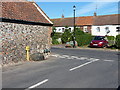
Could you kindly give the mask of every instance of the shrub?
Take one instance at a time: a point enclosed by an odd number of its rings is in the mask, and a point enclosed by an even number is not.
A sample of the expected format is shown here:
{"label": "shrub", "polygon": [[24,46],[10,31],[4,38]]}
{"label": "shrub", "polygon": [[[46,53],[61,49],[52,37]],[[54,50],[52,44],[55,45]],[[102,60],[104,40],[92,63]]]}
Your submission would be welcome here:
{"label": "shrub", "polygon": [[78,46],[82,46],[89,45],[90,41],[91,43],[92,37],[90,34],[86,33],[84,33],[84,32],[79,29],[81,28],[76,28],[75,33],[76,40],[78,44]]}
{"label": "shrub", "polygon": [[118,49],[120,49],[120,34],[116,36],[115,44]]}
{"label": "shrub", "polygon": [[76,41],[78,42],[78,46],[90,45],[88,44],[91,42],[92,38],[93,37],[89,34],[84,34],[82,35],[76,35]]}
{"label": "shrub", "polygon": [[54,33],[54,35],[52,37],[52,44],[60,44],[58,40],[56,39],[61,38],[61,33]]}
{"label": "shrub", "polygon": [[56,45],[59,44],[60,44],[57,39],[52,38],[54,39],[52,39],[52,44]]}
{"label": "shrub", "polygon": [[108,41],[110,46],[114,45],[115,43],[115,37],[113,36],[107,36]]}
{"label": "shrub", "polygon": [[71,40],[72,36],[72,34],[69,29],[65,29],[65,32],[63,33],[61,39],[63,44],[64,43],[65,43]]}

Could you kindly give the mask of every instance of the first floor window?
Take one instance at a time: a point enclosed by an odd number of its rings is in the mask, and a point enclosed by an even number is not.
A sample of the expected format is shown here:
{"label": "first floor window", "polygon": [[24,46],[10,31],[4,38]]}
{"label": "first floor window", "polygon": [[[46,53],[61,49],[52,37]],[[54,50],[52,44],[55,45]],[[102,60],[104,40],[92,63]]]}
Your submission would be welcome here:
{"label": "first floor window", "polygon": [[116,27],[117,31],[116,29],[116,32],[120,32],[120,27]]}
{"label": "first floor window", "polygon": [[110,32],[109,27],[105,27],[106,33],[107,34]]}
{"label": "first floor window", "polygon": [[58,30],[61,31],[61,29]]}
{"label": "first floor window", "polygon": [[64,30],[66,29],[62,28],[62,32],[66,31]]}
{"label": "first floor window", "polygon": [[97,32],[100,32],[100,27],[97,27]]}

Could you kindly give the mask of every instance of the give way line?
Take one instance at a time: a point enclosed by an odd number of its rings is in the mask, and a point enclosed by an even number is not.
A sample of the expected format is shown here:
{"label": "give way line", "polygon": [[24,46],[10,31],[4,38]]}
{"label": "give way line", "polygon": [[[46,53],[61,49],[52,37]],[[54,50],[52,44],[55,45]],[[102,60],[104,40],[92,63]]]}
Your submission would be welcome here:
{"label": "give way line", "polygon": [[91,61],[78,66],[70,69],[69,71],[73,71],[74,70],[82,67],[89,64],[97,61],[101,59],[96,59]]}

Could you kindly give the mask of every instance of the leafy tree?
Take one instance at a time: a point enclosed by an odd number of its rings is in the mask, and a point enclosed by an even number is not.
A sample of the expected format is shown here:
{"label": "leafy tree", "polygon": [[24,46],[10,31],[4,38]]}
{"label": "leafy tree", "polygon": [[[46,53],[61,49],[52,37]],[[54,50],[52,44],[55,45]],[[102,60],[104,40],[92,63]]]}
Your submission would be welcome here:
{"label": "leafy tree", "polygon": [[52,31],[51,36],[52,38],[56,32],[56,28],[54,27],[52,27]]}
{"label": "leafy tree", "polygon": [[71,34],[70,29],[65,29],[65,31],[62,35],[62,39],[61,37],[62,41],[62,43],[65,43],[71,40],[72,36],[72,32]]}
{"label": "leafy tree", "polygon": [[118,49],[120,49],[120,34],[116,36],[116,42],[115,40],[116,43],[115,44]]}

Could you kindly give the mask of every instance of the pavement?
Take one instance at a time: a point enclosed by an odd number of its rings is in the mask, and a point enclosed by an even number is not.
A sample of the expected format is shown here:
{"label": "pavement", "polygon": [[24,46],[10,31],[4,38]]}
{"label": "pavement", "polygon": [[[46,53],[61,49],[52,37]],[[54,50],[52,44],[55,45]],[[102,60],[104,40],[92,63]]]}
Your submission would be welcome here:
{"label": "pavement", "polygon": [[103,90],[103,88],[109,88],[108,90],[111,88],[117,88],[118,86],[118,67],[118,55],[120,55],[116,52],[109,51],[95,50],[82,49],[62,48],[52,47],[51,51],[53,52],[48,60],[33,62],[24,62],[26,63],[20,65],[14,66],[8,68],[8,67],[3,68],[2,75],[3,82],[2,80],[3,89],[4,88],[24,88],[25,90],[29,90],[33,88],[96,88],[92,90],[97,90],[97,88],[101,88],[101,90]]}
{"label": "pavement", "polygon": [[[93,50],[97,50],[110,51],[114,51],[118,52],[120,50],[116,49],[106,48],[92,48],[85,46],[81,46],[83,47],[72,48],[75,49],[84,49]],[[57,45],[52,45],[52,47],[59,48],[65,48],[65,44],[61,44]]]}

